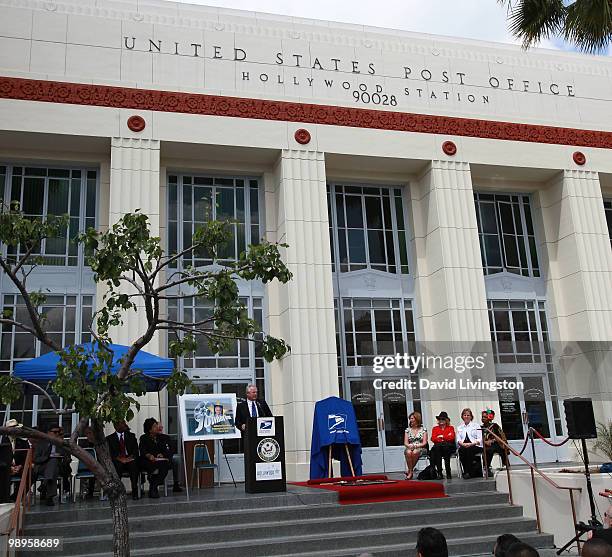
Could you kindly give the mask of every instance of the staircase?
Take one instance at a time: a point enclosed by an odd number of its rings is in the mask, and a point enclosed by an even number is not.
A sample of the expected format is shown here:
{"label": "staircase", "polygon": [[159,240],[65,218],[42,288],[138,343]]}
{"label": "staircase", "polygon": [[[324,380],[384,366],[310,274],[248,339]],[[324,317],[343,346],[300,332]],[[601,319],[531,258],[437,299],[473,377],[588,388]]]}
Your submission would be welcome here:
{"label": "staircase", "polygon": [[[540,550],[540,556],[552,555],[553,536],[537,533],[535,520],[523,518],[521,507],[509,506],[506,495],[494,491],[494,481],[456,479],[446,483],[447,498],[339,506],[334,492],[290,486],[287,494],[246,495],[241,488],[225,486],[218,489],[202,490],[187,503],[185,496],[128,502],[132,556],[163,556],[200,557],[215,550],[224,557],[265,556],[354,556],[366,551],[378,556],[413,556],[418,530],[427,525],[443,530],[448,542],[450,556],[490,555],[497,535],[511,533]],[[53,509],[34,507],[27,515],[25,536],[58,536],[64,538],[61,555],[99,557],[111,555],[112,527],[108,503],[92,501],[75,504],[65,504]]]}

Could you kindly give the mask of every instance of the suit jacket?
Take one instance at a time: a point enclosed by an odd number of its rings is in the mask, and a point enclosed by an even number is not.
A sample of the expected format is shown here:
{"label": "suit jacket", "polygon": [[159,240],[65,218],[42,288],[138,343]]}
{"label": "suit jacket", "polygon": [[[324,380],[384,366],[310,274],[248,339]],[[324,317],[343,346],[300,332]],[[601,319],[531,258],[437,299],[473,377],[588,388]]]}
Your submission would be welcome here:
{"label": "suit jacket", "polygon": [[0,436],[0,468],[8,468],[11,464],[13,460],[13,453],[11,444],[8,436]]}
{"label": "suit jacket", "polygon": [[[127,431],[123,433],[124,437],[125,445],[127,455],[137,461],[139,454],[138,442],[134,433]],[[106,437],[109,448],[109,452],[112,459],[115,460],[120,456],[120,449],[119,436],[116,431]]]}
{"label": "suit jacket", "polygon": [[26,439],[16,438],[15,443],[15,449],[13,453],[13,461],[15,465],[19,465],[23,466],[25,463],[27,454],[27,450],[31,447]]}
{"label": "suit jacket", "polygon": [[[235,420],[234,421],[236,427],[242,432],[242,425],[246,423],[248,419],[251,415],[249,410],[249,406],[246,400],[245,400],[237,404]],[[258,412],[258,417],[272,417],[272,412],[264,399],[258,399],[255,401]]]}
{"label": "suit jacket", "polygon": [[[35,465],[43,465],[49,461],[52,449],[52,445],[50,441],[46,440],[39,440],[34,449],[33,461]],[[70,461],[70,454],[65,448],[60,448],[56,446],[56,454],[60,455],[66,459]]]}
{"label": "suit jacket", "polygon": [[146,455],[151,454],[155,456],[161,454],[171,462],[172,457],[164,438],[158,435],[154,437],[144,433],[140,438],[139,446],[140,452],[140,462],[148,462]]}
{"label": "suit jacket", "polygon": [[159,438],[159,442],[165,447],[166,453],[172,456],[177,453],[177,444],[175,440],[166,434],[160,433],[157,437]]}

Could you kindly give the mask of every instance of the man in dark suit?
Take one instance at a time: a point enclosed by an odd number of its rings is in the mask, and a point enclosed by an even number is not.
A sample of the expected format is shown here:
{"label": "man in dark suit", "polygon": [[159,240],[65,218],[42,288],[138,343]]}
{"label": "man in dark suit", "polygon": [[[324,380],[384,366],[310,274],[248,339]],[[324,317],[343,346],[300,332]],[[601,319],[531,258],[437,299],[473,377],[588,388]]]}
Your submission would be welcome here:
{"label": "man in dark suit", "polygon": [[[54,500],[57,490],[57,481],[58,477],[64,477],[66,473],[70,468],[70,454],[66,449],[59,447],[47,440],[40,440],[35,447],[33,459],[34,465],[34,472],[37,477],[42,477],[44,482],[41,489],[41,494],[46,500],[46,504],[50,506],[54,506]],[[48,430],[49,435],[54,436],[63,441],[62,431],[59,426],[53,425]]]}
{"label": "man in dark suit", "polygon": [[11,444],[7,435],[0,436],[0,503],[9,503],[10,483],[10,478],[11,464],[13,460],[13,454]]}
{"label": "man in dark suit", "polygon": [[132,499],[138,500],[138,489],[139,469],[138,465],[139,451],[138,442],[135,435],[130,431],[126,421],[113,422],[115,432],[106,437],[108,443],[110,455],[118,475],[120,477],[125,473],[129,474],[131,485],[132,495]]}
{"label": "man in dark suit", "polygon": [[258,399],[258,391],[257,386],[253,384],[249,384],[246,389],[246,399],[237,405],[235,421],[235,426],[240,430],[243,436],[246,429],[246,424],[249,417],[272,417],[272,412],[264,399]]}

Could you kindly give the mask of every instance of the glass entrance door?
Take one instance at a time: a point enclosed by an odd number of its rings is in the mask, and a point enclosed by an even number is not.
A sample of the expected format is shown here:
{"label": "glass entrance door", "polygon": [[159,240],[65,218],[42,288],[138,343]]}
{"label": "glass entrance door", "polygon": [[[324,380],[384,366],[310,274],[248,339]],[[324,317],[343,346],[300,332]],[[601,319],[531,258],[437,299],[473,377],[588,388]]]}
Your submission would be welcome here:
{"label": "glass entrance door", "polygon": [[[502,389],[498,391],[501,415],[501,424],[511,447],[518,451],[522,450],[528,431],[528,427],[532,427],[548,440],[555,442],[552,406],[547,382],[544,375],[523,375],[503,376],[509,381],[523,383],[523,389]],[[534,445],[536,454],[536,460],[540,463],[561,460],[558,449],[547,444],[536,436]],[[530,441],[522,454],[528,461],[534,461]],[[511,463],[522,463],[517,457],[512,457]]]}
{"label": "glass entrance door", "polygon": [[412,401],[405,389],[375,389],[372,379],[348,379],[350,401],[354,406],[362,444],[363,473],[404,471],[405,465],[403,439],[405,430],[407,426],[407,419],[412,407]]}
{"label": "glass entrance door", "polygon": [[[215,460],[218,465],[219,476],[221,482],[232,482],[232,475],[236,481],[244,481],[244,468],[242,438],[224,440],[215,447],[215,451],[220,451],[215,456]],[[238,403],[245,400],[245,393],[247,385],[253,382],[250,380],[212,380],[201,383],[197,381],[197,385],[201,393],[210,394],[224,394],[235,393]]]}

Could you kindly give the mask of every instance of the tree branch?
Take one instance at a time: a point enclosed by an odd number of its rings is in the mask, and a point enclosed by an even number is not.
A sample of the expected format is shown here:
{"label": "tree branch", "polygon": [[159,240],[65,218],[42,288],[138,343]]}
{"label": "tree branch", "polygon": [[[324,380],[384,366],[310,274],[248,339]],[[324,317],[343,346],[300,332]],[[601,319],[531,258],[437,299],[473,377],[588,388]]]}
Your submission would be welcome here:
{"label": "tree branch", "polygon": [[58,415],[67,415],[75,413],[76,411],[74,408],[70,409],[58,409],[50,394],[44,389],[38,385],[34,383],[20,378],[15,378],[22,384],[32,387],[46,397],[50,404],[52,408],[54,413]]}

